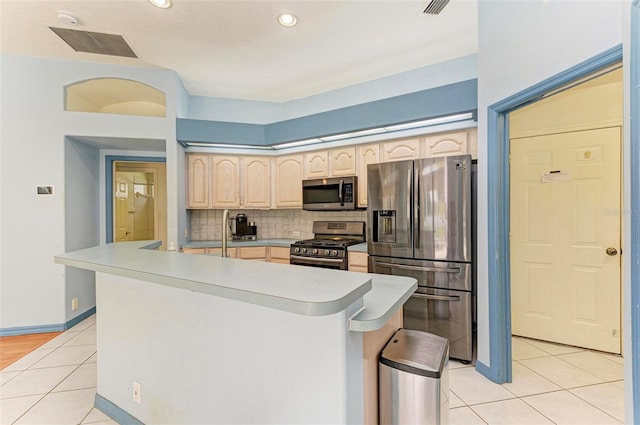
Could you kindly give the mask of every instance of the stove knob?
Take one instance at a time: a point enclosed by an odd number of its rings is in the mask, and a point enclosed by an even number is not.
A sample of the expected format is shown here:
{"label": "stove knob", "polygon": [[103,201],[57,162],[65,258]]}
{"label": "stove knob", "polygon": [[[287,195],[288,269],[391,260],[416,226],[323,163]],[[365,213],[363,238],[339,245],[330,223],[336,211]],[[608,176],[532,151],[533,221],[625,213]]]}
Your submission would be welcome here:
{"label": "stove knob", "polygon": [[332,256],[337,256],[338,254],[337,250],[333,250],[331,253]]}
{"label": "stove knob", "polygon": [[307,249],[305,248],[303,248],[301,249],[302,253],[306,253],[307,251]]}
{"label": "stove knob", "polygon": [[300,252],[300,248],[298,247],[296,247],[295,250],[296,253]]}
{"label": "stove knob", "polygon": [[313,249],[312,253],[314,254],[318,254],[318,250],[317,249]]}
{"label": "stove knob", "polygon": [[330,254],[330,250],[326,249],[324,251],[324,255],[329,256]]}

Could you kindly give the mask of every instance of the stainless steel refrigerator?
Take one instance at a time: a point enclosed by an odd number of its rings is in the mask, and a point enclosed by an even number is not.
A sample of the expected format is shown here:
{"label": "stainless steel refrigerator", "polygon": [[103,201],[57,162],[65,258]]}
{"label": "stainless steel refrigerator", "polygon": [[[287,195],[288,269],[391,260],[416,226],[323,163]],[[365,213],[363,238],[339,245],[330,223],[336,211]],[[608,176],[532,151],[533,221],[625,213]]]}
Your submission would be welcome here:
{"label": "stainless steel refrigerator", "polygon": [[367,235],[369,259],[369,272],[415,277],[419,287],[404,306],[404,328],[422,330],[448,338],[450,345],[450,357],[469,362],[473,361],[474,292],[473,263],[472,161],[470,155],[464,155],[375,164],[368,165],[368,206]]}

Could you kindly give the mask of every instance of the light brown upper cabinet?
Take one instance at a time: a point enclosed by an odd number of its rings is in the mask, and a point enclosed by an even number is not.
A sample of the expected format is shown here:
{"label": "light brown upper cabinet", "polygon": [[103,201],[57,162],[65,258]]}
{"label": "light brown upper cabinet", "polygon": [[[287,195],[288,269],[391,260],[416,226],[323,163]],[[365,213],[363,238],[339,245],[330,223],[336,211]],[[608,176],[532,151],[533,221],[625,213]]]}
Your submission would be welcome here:
{"label": "light brown upper cabinet", "polygon": [[304,172],[305,179],[323,178],[329,176],[329,170],[328,151],[314,151],[312,152],[308,152],[304,154]]}
{"label": "light brown upper cabinet", "polygon": [[236,156],[220,156],[212,155],[213,185],[213,202],[210,204],[215,208],[227,208],[240,207],[240,157]]}
{"label": "light brown upper cabinet", "polygon": [[196,209],[210,207],[210,178],[211,172],[210,155],[206,154],[187,154],[187,208]]}
{"label": "light brown upper cabinet", "polygon": [[357,146],[356,150],[357,154],[357,159],[356,163],[358,180],[358,207],[367,207],[367,165],[381,162],[380,161],[380,144],[371,144],[369,145],[365,145]]}
{"label": "light brown upper cabinet", "polygon": [[241,196],[241,206],[249,208],[269,208],[271,205],[271,157],[260,156],[250,157],[242,157],[242,170],[243,190]]}
{"label": "light brown upper cabinet", "polygon": [[367,166],[374,163],[470,153],[473,159],[477,157],[477,129],[472,129],[401,139],[279,156],[258,156],[203,154],[187,153],[187,180],[188,208],[301,208],[303,203],[302,196],[302,180],[356,175],[358,179],[358,207],[365,208],[367,204]]}
{"label": "light brown upper cabinet", "polygon": [[466,154],[468,153],[468,131],[462,131],[460,132],[438,134],[424,137],[421,144],[421,157],[426,157],[446,156]]}
{"label": "light brown upper cabinet", "polygon": [[403,160],[415,159],[420,157],[420,138],[412,138],[410,139],[406,139],[384,142],[381,144],[382,152],[382,162],[396,161]]}
{"label": "light brown upper cabinet", "polygon": [[271,157],[233,156],[224,156],[209,154],[187,154],[187,197],[187,208],[193,209],[232,208],[269,208],[271,204]]}
{"label": "light brown upper cabinet", "polygon": [[353,146],[336,148],[329,151],[329,175],[333,177],[346,176],[351,176],[356,175],[356,148]]}
{"label": "light brown upper cabinet", "polygon": [[278,208],[298,208],[302,207],[302,193],[303,167],[303,154],[295,154],[276,157],[275,162],[274,182],[275,192],[273,207]]}

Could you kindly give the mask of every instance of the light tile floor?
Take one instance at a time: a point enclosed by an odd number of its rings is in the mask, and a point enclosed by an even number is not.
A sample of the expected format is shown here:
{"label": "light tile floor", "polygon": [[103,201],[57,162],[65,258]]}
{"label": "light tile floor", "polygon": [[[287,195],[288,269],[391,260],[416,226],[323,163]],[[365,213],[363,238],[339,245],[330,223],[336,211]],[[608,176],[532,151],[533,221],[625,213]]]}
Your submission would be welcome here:
{"label": "light tile floor", "polygon": [[[450,361],[450,421],[452,425],[493,424],[624,424],[624,408],[623,359],[617,356],[523,338],[513,337],[512,341],[513,363],[513,383],[498,385],[487,380],[471,366],[454,361]],[[0,424],[117,424],[92,406],[96,389],[96,335],[94,315],[55,338],[31,353],[0,371]]]}
{"label": "light tile floor", "polygon": [[512,337],[513,374],[513,382],[499,385],[487,380],[472,367],[454,361],[450,361],[450,421],[451,425],[495,424],[624,424],[624,406],[623,357],[572,347],[517,337]]}

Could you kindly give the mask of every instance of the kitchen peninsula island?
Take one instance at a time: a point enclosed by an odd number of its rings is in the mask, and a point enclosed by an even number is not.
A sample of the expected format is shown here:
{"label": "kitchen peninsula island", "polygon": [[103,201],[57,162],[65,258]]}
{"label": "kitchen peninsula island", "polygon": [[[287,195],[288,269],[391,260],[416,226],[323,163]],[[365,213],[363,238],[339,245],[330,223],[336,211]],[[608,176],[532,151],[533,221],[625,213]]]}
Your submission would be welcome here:
{"label": "kitchen peninsula island", "polygon": [[[414,291],[417,282],[411,278],[379,275],[157,251],[158,242],[145,241],[109,244],[55,256],[56,263],[96,271],[98,377],[96,406],[120,422],[204,424],[257,423],[367,423],[377,421],[372,412],[377,392],[365,375],[377,364],[377,354],[386,342],[385,338],[365,338],[398,323],[402,305]],[[134,401],[134,386],[138,388],[139,402]]]}

